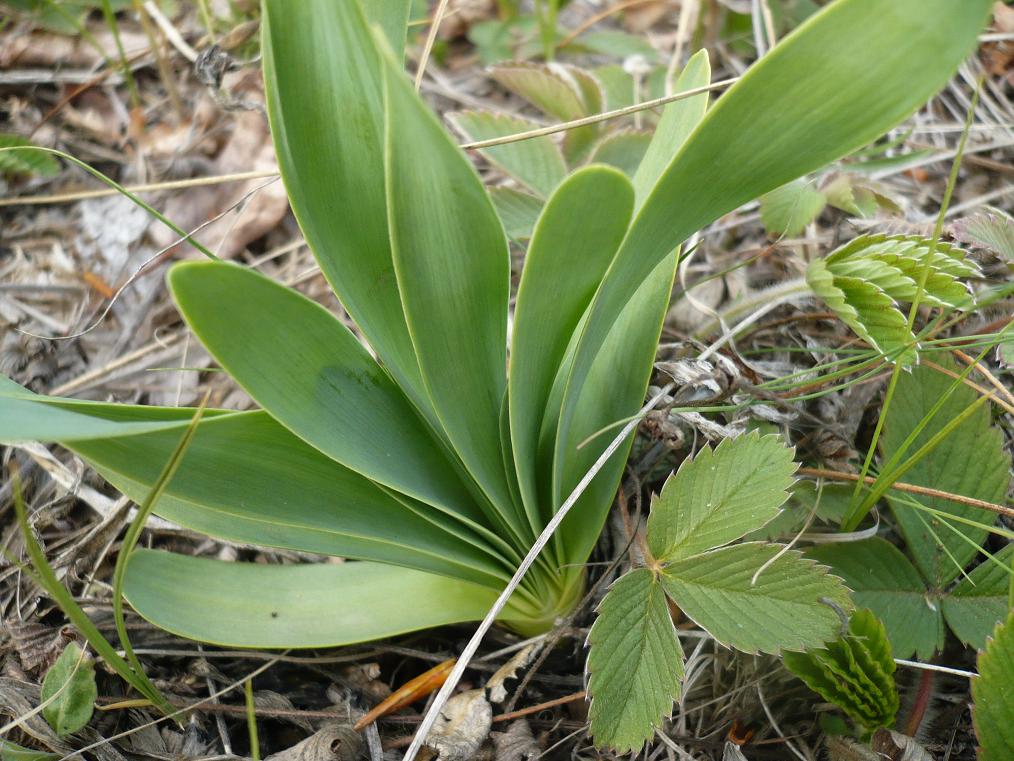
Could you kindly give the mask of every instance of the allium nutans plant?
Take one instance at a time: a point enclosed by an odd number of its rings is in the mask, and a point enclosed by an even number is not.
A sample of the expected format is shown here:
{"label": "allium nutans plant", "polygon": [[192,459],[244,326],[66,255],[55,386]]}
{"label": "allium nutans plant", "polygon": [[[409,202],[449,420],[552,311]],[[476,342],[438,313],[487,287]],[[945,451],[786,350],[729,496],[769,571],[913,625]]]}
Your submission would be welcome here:
{"label": "allium nutans plant", "polygon": [[[188,261],[173,266],[168,282],[182,316],[219,365],[258,403],[254,411],[207,410],[174,477],[155,507],[159,515],[191,529],[236,542],[347,558],[346,564],[264,565],[139,549],[129,561],[124,592],[136,611],[159,626],[194,639],[237,646],[304,647],[357,642],[483,616],[545,524],[608,444],[608,433],[579,448],[592,434],[637,412],[643,400],[682,242],[721,215],[871,142],[926,103],[973,50],[992,0],[836,0],[788,35],[709,108],[707,93],[669,103],[633,179],[610,167],[589,165],[564,178],[551,193],[530,240],[509,333],[510,268],[505,230],[471,162],[413,88],[402,66],[409,0],[265,0],[263,18],[264,75],[273,139],[293,210],[323,272],[369,349],[330,311],[252,270],[221,261]],[[0,442],[53,441],[75,452],[125,495],[142,502],[194,416],[194,410],[99,403],[37,395],[0,378]],[[502,614],[503,623],[523,633],[543,632],[581,597],[586,563],[613,500],[629,448],[628,441],[595,477]],[[709,84],[708,58],[700,52],[673,86],[683,91]]]}

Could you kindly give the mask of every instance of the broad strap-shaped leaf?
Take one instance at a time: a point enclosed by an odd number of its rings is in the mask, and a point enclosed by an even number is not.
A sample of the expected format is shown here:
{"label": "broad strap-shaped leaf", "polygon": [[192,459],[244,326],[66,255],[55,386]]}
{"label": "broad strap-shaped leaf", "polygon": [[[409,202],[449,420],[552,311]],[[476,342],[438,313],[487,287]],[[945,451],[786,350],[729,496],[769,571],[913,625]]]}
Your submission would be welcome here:
{"label": "broad strap-shaped leaf", "polygon": [[732,542],[761,527],[777,516],[788,497],[797,466],[793,459],[794,450],[787,447],[777,435],[760,436],[756,431],[733,439],[725,439],[713,450],[708,446],[703,447],[692,460],[686,459],[675,473],[668,478],[661,492],[653,502],[647,526],[649,548],[656,559],[664,563],[680,560]]}
{"label": "broad strap-shaped leaf", "polygon": [[[567,168],[560,150],[550,136],[542,136],[479,150],[481,154],[492,164],[536,194],[544,198],[548,197],[567,174]],[[536,128],[537,124],[515,116],[476,111],[466,111],[449,115],[449,120],[468,141],[474,142],[507,136]]]}
{"label": "broad strap-shaped leaf", "polygon": [[[660,177],[669,165],[673,156],[682,146],[704,116],[709,102],[709,94],[703,93],[684,100],[671,102],[665,106],[646,153],[634,177],[634,185],[637,197],[638,209],[643,204]],[[674,85],[673,92],[681,92],[707,86],[711,80],[710,61],[706,50],[699,50],[687,63]]]}
{"label": "broad strap-shaped leaf", "polygon": [[486,496],[516,531],[521,531],[507,485],[499,443],[499,410],[506,388],[506,328],[510,271],[507,243],[503,228],[474,168],[392,62],[385,61],[387,201],[395,268],[406,316],[425,385],[438,419],[459,457]]}
{"label": "broad strap-shaped leaf", "polygon": [[380,563],[352,562],[333,564],[268,565],[222,561],[151,550],[138,550],[131,556],[123,592],[134,609],[154,625],[183,637],[225,646],[261,648],[303,648],[336,646],[372,640],[436,626],[482,619],[498,595],[497,591],[465,581]]}
{"label": "broad strap-shaped leaf", "polygon": [[491,199],[497,211],[508,237],[512,240],[518,242],[524,242],[531,238],[535,225],[544,205],[544,201],[536,196],[507,187],[495,187],[488,190]]}
{"label": "broad strap-shaped leaf", "polygon": [[1011,560],[1014,555],[1014,544],[1009,544],[991,558],[986,558],[953,588],[942,600],[942,607],[945,620],[953,632],[965,645],[978,649],[984,649],[988,637],[999,623],[1005,619],[1009,609],[1009,591],[1011,584]]}
{"label": "broad strap-shaped leaf", "polygon": [[351,469],[393,489],[476,521],[481,515],[437,439],[431,435],[402,392],[353,335],[335,316],[313,301],[253,271],[232,264],[212,262],[189,262],[176,265],[170,272],[169,283],[179,309],[199,339],[225,370],[276,420],[312,446]]}
{"label": "broad strap-shaped leaf", "polygon": [[893,725],[899,706],[899,698],[893,675],[896,668],[885,627],[870,610],[855,611],[849,623],[848,633],[822,648],[802,653],[783,653],[783,664],[824,699],[836,704],[867,731]]}
{"label": "broad strap-shaped leaf", "polygon": [[597,617],[589,633],[590,650],[588,660],[591,732],[597,746],[614,748],[619,753],[638,752],[672,711],[673,701],[679,697],[683,676],[683,655],[659,579],[647,568],[629,572],[614,583],[600,604]]}
{"label": "broad strap-shaped leaf", "polygon": [[1014,664],[1014,612],[1010,612],[1003,624],[997,625],[990,640],[978,657],[978,677],[973,680],[971,685],[973,700],[972,716],[979,745],[978,761],[1003,761],[1009,758],[1011,749],[1014,745]]}
{"label": "broad strap-shaped leaf", "polygon": [[412,0],[371,0],[363,3],[362,7],[368,22],[378,24],[382,29],[396,60],[400,61],[403,59],[407,28]]}
{"label": "broad strap-shaped leaf", "polygon": [[818,546],[808,551],[807,556],[831,567],[834,573],[843,578],[852,592],[856,605],[871,609],[886,626],[895,657],[908,658],[915,654],[921,659],[929,660],[944,643],[944,626],[938,602],[931,597],[917,571],[905,555],[893,545],[881,538],[872,538],[862,541]]}
{"label": "broad strap-shaped leaf", "polygon": [[991,0],[899,0],[886,4],[879,0],[838,0],[807,20],[764,57],[717,102],[669,164],[637,215],[591,306],[571,370],[560,419],[561,436],[566,440],[590,367],[622,309],[657,264],[697,230],[744,203],[847,154],[872,141],[915,110],[940,88],[974,46],[988,15]]}
{"label": "broad strap-shaped leaf", "polygon": [[[332,460],[292,434],[264,412],[235,413],[224,410],[206,410],[188,454],[155,511],[160,515],[193,529],[239,542],[284,547],[300,551],[386,561],[501,586],[503,573],[517,558],[506,543],[482,524],[452,513],[447,514],[385,489]],[[34,395],[8,380],[13,395],[0,391],[0,442],[57,441],[82,456],[112,484],[139,503],[147,496],[194,414],[194,409],[106,404]]]}
{"label": "broad strap-shaped leaf", "polygon": [[[994,513],[943,499],[907,494],[904,501],[893,491],[888,497],[911,556],[931,588],[941,588],[959,575],[961,571],[976,555],[996,517]],[[905,482],[996,503],[1004,503],[1009,485],[1011,460],[1004,450],[1002,431],[990,425],[990,410],[983,405],[905,473]],[[901,376],[885,422],[882,450],[885,462],[895,457],[904,442],[954,382],[953,378],[933,368],[923,366]],[[937,414],[920,433],[902,458],[906,460],[979,397],[974,390],[960,383]],[[981,523],[982,528],[954,521],[945,526],[942,517],[922,513],[910,504],[909,496],[932,509]],[[935,361],[953,371],[959,369],[953,361],[943,355]]]}
{"label": "broad strap-shaped leaf", "polygon": [[[194,409],[110,404],[49,397],[34,394],[10,382],[0,387],[0,443],[15,444],[34,441],[45,442],[64,442],[108,436],[129,436],[163,430],[182,431],[194,414]],[[221,413],[210,409],[206,414],[213,416]]]}
{"label": "broad strap-shaped leaf", "polygon": [[[158,515],[205,534],[238,542],[343,557],[380,561],[462,578],[501,589],[510,563],[491,548],[502,543],[480,524],[471,524],[389,491],[322,454],[259,411],[202,419],[176,474],[155,506]],[[149,494],[180,438],[178,429],[126,437],[105,437],[68,443],[122,493],[140,503]]]}
{"label": "broad strap-shaped leaf", "polygon": [[85,726],[91,718],[97,696],[94,662],[74,640],[68,642],[60,656],[47,671],[41,689],[40,698],[43,703],[49,702],[42,710],[43,716],[57,734],[62,736],[74,733]]}
{"label": "broad strap-shaped leaf", "polygon": [[802,557],[802,553],[773,544],[745,543],[670,563],[661,575],[666,592],[686,614],[723,644],[745,652],[777,653],[816,647],[837,637],[840,627],[839,612],[852,609],[848,591],[840,579],[828,573],[828,568]]}
{"label": "broad strap-shaped leaf", "polygon": [[828,203],[828,198],[809,181],[800,179],[782,186],[762,196],[760,200],[760,210],[762,222],[769,233],[774,235],[794,237],[803,232],[807,226],[817,218]]}
{"label": "broad strap-shaped leaf", "polygon": [[[328,0],[266,0],[262,16],[265,91],[272,132],[280,168],[295,216],[327,279],[384,364],[412,401],[433,420],[403,313],[389,243],[383,165],[383,91],[380,54],[358,0],[335,3]],[[370,0],[372,21],[388,19],[384,29],[394,30],[394,12],[400,0]]]}
{"label": "broad strap-shaped leaf", "polygon": [[[659,265],[620,315],[591,371],[578,407],[578,423],[570,428],[570,440],[563,444],[563,456],[557,461],[562,466],[559,479],[554,484],[556,505],[569,494],[598,458],[621,424],[637,413],[645,397],[664,319],[667,312],[676,271],[677,257],[674,253]],[[580,568],[594,548],[618,488],[634,439],[633,434],[614,454],[588,486],[557,532],[563,557],[571,573],[580,573]],[[548,471],[550,441],[542,451],[543,472]],[[553,394],[549,406],[559,410],[559,395]],[[552,423],[544,426],[544,433],[555,429],[556,418],[552,417]]]}
{"label": "broad strap-shaped leaf", "polygon": [[[628,225],[635,197],[630,182],[619,170],[595,165],[576,172],[563,183],[553,195],[539,218],[527,253],[516,302],[509,376],[510,427],[519,483],[526,508],[535,515],[539,515],[537,456],[538,440],[551,390],[574,332]],[[542,520],[549,520],[549,509],[542,509]]]}
{"label": "broad strap-shaped leaf", "polygon": [[[598,457],[607,440],[600,433],[637,412],[644,399],[662,325],[669,304],[679,252],[674,251],[664,258],[635,290],[606,331],[605,339],[588,367],[580,389],[571,389],[569,384],[584,323],[574,333],[554,385],[540,437],[540,460],[552,469],[546,479],[551,485],[550,500],[554,511]],[[594,543],[619,482],[633,439],[621,448],[594,479],[558,532],[559,544],[566,548],[568,562],[583,563]],[[653,137],[640,182],[647,183],[654,170],[662,147],[675,152],[702,118],[708,102],[705,95],[670,103],[664,111],[665,127]],[[684,71],[680,81],[688,87],[706,83],[710,72],[703,55]],[[574,405],[572,423],[560,426],[565,401]],[[635,210],[638,199],[635,173]],[[590,313],[586,310],[582,319],[586,322]]]}

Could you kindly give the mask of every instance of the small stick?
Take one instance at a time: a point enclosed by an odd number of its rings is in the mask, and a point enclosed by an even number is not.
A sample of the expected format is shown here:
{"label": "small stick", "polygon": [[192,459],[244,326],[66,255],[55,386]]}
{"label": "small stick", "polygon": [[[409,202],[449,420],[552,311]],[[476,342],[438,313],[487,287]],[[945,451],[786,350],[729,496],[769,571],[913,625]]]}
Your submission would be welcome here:
{"label": "small stick", "polygon": [[[1014,517],[1014,509],[982,500],[926,487],[899,482],[895,482],[890,487],[897,490],[930,497],[943,499],[979,508],[1010,517]],[[797,472],[801,475],[840,481],[858,482],[861,478],[856,474],[846,473],[837,471],[815,468],[799,468]],[[876,479],[867,475],[863,480],[866,484],[871,485],[876,483]]]}
{"label": "small stick", "polygon": [[682,91],[666,96],[625,107],[558,124],[492,139],[462,144],[460,147],[467,150],[486,148],[552,134],[605,121],[661,106],[673,102],[727,87],[738,81],[740,77],[734,77],[705,86]]}

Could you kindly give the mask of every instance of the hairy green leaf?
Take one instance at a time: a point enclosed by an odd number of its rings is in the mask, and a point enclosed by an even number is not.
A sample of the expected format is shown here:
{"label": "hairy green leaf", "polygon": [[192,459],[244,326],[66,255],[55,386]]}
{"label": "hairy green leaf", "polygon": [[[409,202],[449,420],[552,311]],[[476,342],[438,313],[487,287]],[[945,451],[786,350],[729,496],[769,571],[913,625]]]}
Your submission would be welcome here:
{"label": "hairy green leaf", "polygon": [[[910,554],[931,588],[939,589],[955,578],[976,555],[995,519],[994,513],[941,498],[907,495],[904,501],[891,491],[888,498]],[[1002,432],[990,424],[990,410],[983,405],[905,473],[905,482],[996,503],[1004,503],[1010,479],[1010,457],[1005,453]],[[954,382],[953,377],[927,366],[920,366],[901,376],[885,422],[882,448],[885,462],[899,452],[904,442]],[[974,390],[961,383],[916,438],[903,457],[909,457],[979,397]],[[983,524],[983,529],[923,513],[911,505],[910,497],[932,509]],[[954,372],[958,365],[942,356],[937,363]]]}
{"label": "hairy green leaf", "polygon": [[[59,173],[60,165],[52,154],[37,150],[0,150],[0,174],[22,174],[44,176],[51,176]],[[34,145],[30,140],[17,135],[6,133],[0,133],[0,149],[15,149],[21,147]]]}
{"label": "hairy green leaf", "polygon": [[673,702],[679,696],[683,675],[683,655],[659,579],[649,569],[638,569],[627,574],[615,582],[600,604],[597,618],[589,633],[588,688],[592,700],[589,712],[591,731],[597,746],[611,747],[621,753],[638,752],[660,724],[671,713]]}
{"label": "hairy green leaf", "polygon": [[138,550],[131,558],[124,591],[127,599],[137,612],[159,627],[184,637],[226,646],[266,648],[299,648],[335,646],[392,636],[417,629],[481,619],[495,600],[498,591],[461,580],[378,563],[358,562],[331,564],[275,565],[229,562],[150,550]]}
{"label": "hairy green leaf", "polygon": [[816,219],[828,203],[826,195],[815,187],[812,182],[800,179],[782,186],[760,197],[760,210],[762,222],[769,233],[779,235],[794,237],[802,233],[808,225]]}
{"label": "hairy green leaf", "polygon": [[[543,112],[562,121],[569,121],[600,112],[603,107],[603,96],[600,85],[592,76],[577,67],[555,63],[547,64],[519,62],[495,66],[490,73],[501,84],[527,100]],[[564,155],[572,164],[578,162],[591,147],[600,132],[599,125],[591,125],[569,130],[564,137]]]}
{"label": "hairy green leaf", "polygon": [[840,579],[827,573],[828,569],[802,557],[801,553],[774,544],[745,543],[670,563],[663,573],[663,585],[667,593],[686,614],[723,644],[742,651],[776,653],[815,647],[835,638],[839,629],[839,611],[847,611],[852,607],[848,592]]}
{"label": "hairy green leaf", "polygon": [[86,725],[91,718],[97,696],[97,690],[93,661],[76,642],[70,641],[65,647],[62,653],[46,673],[42,686],[40,697],[43,703],[52,699],[42,710],[42,715],[58,735],[62,736],[74,733]]}
{"label": "hairy green leaf", "polygon": [[726,439],[714,450],[705,445],[692,460],[685,459],[678,471],[669,477],[659,495],[653,502],[648,522],[648,541],[651,552],[661,562],[677,561],[729,543],[762,526],[775,517],[788,498],[797,466],[793,460],[794,450],[785,446],[777,435],[760,436],[756,431],[733,439]]}
{"label": "hairy green leaf", "polygon": [[978,657],[978,677],[972,681],[973,711],[972,716],[979,744],[978,761],[1002,761],[1009,758],[1011,749],[1014,745],[1014,691],[1011,687],[1014,682],[1014,612],[1010,612],[1004,624],[997,625],[992,637]]}
{"label": "hairy green leaf", "polygon": [[1009,544],[991,558],[986,558],[951,590],[942,600],[942,607],[945,620],[953,632],[965,645],[979,649],[983,649],[989,636],[999,622],[1003,621],[1009,609],[1009,591],[1011,584],[1011,560],[1014,555],[1014,544]]}
{"label": "hairy green leaf", "polygon": [[7,740],[0,739],[0,761],[57,761],[61,758],[61,754],[41,751],[25,748]]}
{"label": "hairy green leaf", "polygon": [[952,233],[957,240],[992,251],[1010,261],[1014,261],[1014,218],[1000,209],[992,209],[956,221],[952,226]]}
{"label": "hairy green leaf", "polygon": [[908,659],[914,653],[926,661],[944,644],[944,628],[938,602],[929,595],[916,569],[900,550],[882,538],[874,538],[856,542],[823,545],[810,550],[807,556],[831,567],[834,573],[842,577],[852,591],[856,604],[870,609],[885,625],[895,656]]}
{"label": "hairy green leaf", "polygon": [[899,707],[899,698],[893,675],[896,668],[884,625],[868,610],[859,610],[852,615],[846,634],[823,648],[802,653],[784,653],[783,660],[785,666],[825,699],[836,704],[867,731],[892,726]]}
{"label": "hairy green leaf", "polygon": [[[567,168],[560,150],[550,136],[542,136],[479,150],[481,154],[502,171],[541,197],[548,197],[567,174]],[[448,119],[469,142],[488,140],[526,131],[537,127],[536,123],[514,116],[473,111],[450,114]]]}

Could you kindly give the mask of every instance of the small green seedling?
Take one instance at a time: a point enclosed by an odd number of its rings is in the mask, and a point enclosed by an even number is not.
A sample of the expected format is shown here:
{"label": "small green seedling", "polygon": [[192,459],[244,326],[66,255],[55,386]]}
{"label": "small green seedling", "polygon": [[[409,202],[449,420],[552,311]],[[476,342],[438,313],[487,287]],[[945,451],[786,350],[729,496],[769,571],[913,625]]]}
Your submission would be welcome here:
{"label": "small green seedling", "polygon": [[[137,612],[167,630],[208,642],[259,647],[309,647],[357,642],[484,616],[537,537],[607,447],[597,433],[636,414],[643,402],[682,242],[719,217],[880,137],[941,88],[975,45],[991,0],[838,0],[815,15],[768,53],[709,109],[704,92],[668,104],[632,181],[612,166],[586,165],[550,189],[528,245],[508,343],[511,268],[507,235],[471,162],[413,89],[402,68],[409,1],[265,0],[262,45],[268,110],[279,163],[294,213],[327,279],[359,333],[315,302],[249,269],[219,261],[181,263],[168,279],[183,318],[215,359],[262,408],[248,412],[208,409],[155,511],[196,531],[238,542],[348,558],[346,564],[240,564],[144,549],[131,554],[124,593]],[[76,452],[124,494],[140,502],[150,494],[195,411],[39,397],[0,377],[0,442],[55,441]],[[631,446],[628,439],[592,481],[504,610],[502,622],[527,634],[546,631],[582,597],[586,564],[611,505]],[[760,575],[756,588],[811,567],[787,553]],[[802,647],[827,634],[820,627],[782,643],[775,628],[750,648]],[[714,621],[682,591],[672,592],[701,623],[719,634],[732,622]],[[746,545],[719,551],[754,563],[774,556],[770,546]],[[705,596],[708,589],[673,573],[688,561],[660,553],[674,582]],[[709,81],[703,54],[683,75]]]}
{"label": "small green seedling", "polygon": [[855,722],[863,739],[868,739],[877,728],[893,726],[900,702],[896,684],[893,675],[896,668],[890,643],[884,626],[870,610],[856,610],[850,619],[847,632],[822,648],[800,653],[784,653],[783,660],[785,666],[828,702],[834,703]]}
{"label": "small green seedling", "polygon": [[97,696],[94,663],[90,656],[76,642],[70,641],[44,677],[41,691],[42,715],[58,735],[62,736],[74,733],[86,725],[91,718]]}

